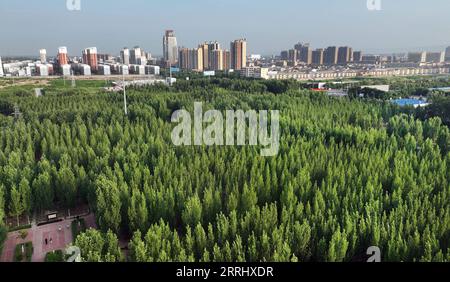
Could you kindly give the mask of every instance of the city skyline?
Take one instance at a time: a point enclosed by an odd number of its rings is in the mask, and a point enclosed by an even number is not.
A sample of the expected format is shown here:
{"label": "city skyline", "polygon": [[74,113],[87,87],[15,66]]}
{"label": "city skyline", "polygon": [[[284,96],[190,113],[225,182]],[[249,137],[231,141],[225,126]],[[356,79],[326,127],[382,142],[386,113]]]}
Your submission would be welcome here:
{"label": "city skyline", "polygon": [[[365,0],[349,0],[344,3],[322,3],[326,0],[312,1],[279,1],[274,5],[267,1],[246,1],[242,3],[235,0],[227,1],[174,1],[178,4],[171,6],[160,1],[149,2],[138,0],[125,2],[110,0],[107,7],[104,0],[90,1],[81,0],[81,11],[68,11],[64,1],[49,0],[23,4],[24,0],[5,0],[0,3],[0,16],[7,22],[12,23],[9,28],[0,30],[0,54],[4,56],[35,55],[41,49],[47,49],[50,56],[54,56],[59,46],[66,46],[71,50],[76,50],[76,55],[87,46],[97,46],[99,52],[117,54],[125,45],[130,47],[137,45],[157,56],[162,56],[161,33],[169,28],[176,31],[179,46],[197,46],[199,42],[216,40],[224,44],[236,38],[246,38],[250,42],[248,54],[275,55],[297,42],[311,42],[312,46],[323,48],[334,45],[349,46],[367,53],[393,53],[419,50],[436,51],[448,46],[450,19],[444,15],[450,8],[450,2],[443,0],[435,0],[432,6],[417,0],[382,1],[382,11],[368,11]],[[131,2],[138,8],[128,15],[121,14]],[[203,17],[195,17],[199,12]],[[234,17],[229,17],[232,10]],[[389,34],[384,30],[391,30]]]}

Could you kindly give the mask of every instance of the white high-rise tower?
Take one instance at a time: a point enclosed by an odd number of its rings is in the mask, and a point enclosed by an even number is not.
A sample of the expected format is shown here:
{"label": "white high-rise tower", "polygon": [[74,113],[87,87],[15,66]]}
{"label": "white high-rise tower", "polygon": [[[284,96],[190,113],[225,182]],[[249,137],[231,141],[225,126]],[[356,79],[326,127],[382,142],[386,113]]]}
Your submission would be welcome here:
{"label": "white high-rise tower", "polygon": [[45,63],[47,62],[47,53],[46,49],[40,49],[40,62],[44,64]]}
{"label": "white high-rise tower", "polygon": [[175,34],[173,30],[166,30],[165,34],[163,38],[163,47],[164,59],[167,64],[172,65],[176,65],[178,61],[178,51],[177,40],[175,36]]}

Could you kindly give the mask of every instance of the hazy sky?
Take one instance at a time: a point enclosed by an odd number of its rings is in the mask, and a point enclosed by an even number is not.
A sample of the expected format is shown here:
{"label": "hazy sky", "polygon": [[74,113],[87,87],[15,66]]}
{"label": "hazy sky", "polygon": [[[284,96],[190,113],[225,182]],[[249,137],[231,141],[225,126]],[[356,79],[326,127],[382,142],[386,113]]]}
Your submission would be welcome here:
{"label": "hazy sky", "polygon": [[15,55],[38,55],[39,48],[46,48],[49,56],[55,55],[58,46],[68,46],[70,55],[79,55],[84,47],[97,46],[100,53],[108,53],[117,54],[122,47],[138,45],[155,55],[162,54],[162,37],[165,29],[175,29],[179,45],[193,47],[205,40],[217,40],[228,50],[230,40],[243,37],[247,38],[250,53],[266,54],[277,54],[283,49],[291,48],[297,42],[310,42],[313,48],[325,47],[329,45],[348,45],[366,52],[398,52],[421,49],[438,50],[450,44],[450,0],[381,0],[382,11],[368,11],[367,0],[120,0],[81,0],[81,11],[69,11],[66,7],[66,0],[0,0],[0,56]]}

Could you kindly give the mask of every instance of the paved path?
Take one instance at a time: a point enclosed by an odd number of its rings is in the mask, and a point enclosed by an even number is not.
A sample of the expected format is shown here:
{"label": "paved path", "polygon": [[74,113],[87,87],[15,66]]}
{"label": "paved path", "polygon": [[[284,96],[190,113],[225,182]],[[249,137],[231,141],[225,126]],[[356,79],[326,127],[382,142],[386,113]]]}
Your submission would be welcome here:
{"label": "paved path", "polygon": [[[12,262],[14,259],[14,250],[16,245],[22,243],[32,241],[34,250],[32,258],[32,262],[44,262],[46,253],[51,251],[64,249],[73,242],[71,227],[71,223],[74,219],[69,219],[63,221],[45,225],[38,226],[33,223],[31,229],[27,229],[28,235],[23,241],[20,237],[20,232],[18,231],[8,233],[0,259],[1,262]],[[86,228],[96,228],[94,213],[84,217],[86,224]],[[45,239],[47,239],[47,244],[45,240]]]}

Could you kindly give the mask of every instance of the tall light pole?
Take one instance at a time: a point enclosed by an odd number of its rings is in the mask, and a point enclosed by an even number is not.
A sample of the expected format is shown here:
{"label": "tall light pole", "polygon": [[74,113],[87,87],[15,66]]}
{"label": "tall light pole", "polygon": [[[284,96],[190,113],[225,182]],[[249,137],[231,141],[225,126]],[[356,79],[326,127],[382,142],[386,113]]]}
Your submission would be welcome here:
{"label": "tall light pole", "polygon": [[123,69],[122,67],[123,83],[123,90],[124,106],[124,110],[126,116],[128,114],[127,107],[126,93],[125,76]]}

